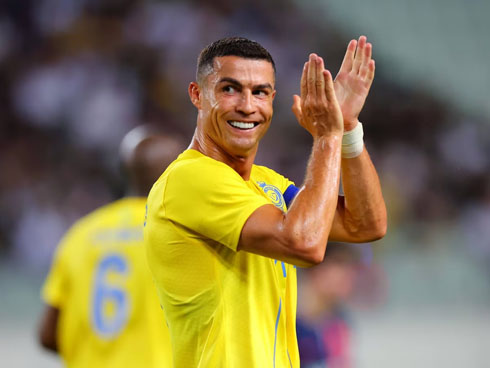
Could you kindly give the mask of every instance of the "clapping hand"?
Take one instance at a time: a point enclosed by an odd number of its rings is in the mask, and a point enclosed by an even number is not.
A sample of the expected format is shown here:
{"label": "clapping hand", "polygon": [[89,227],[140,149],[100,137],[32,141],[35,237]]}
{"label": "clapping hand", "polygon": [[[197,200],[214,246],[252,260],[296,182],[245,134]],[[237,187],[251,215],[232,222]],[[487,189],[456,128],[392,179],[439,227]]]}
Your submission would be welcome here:
{"label": "clapping hand", "polygon": [[322,58],[315,54],[311,54],[308,61],[305,63],[301,80],[301,97],[294,94],[294,101],[292,109],[299,123],[315,138],[327,135],[341,135],[344,129],[342,115],[335,93],[332,77],[330,72],[324,68],[324,62]]}
{"label": "clapping hand", "polygon": [[358,41],[352,39],[349,44],[340,69],[335,79],[334,84],[335,93],[341,109],[343,117],[345,131],[352,130],[357,124],[359,115],[363,107],[371,86],[374,77],[375,67],[375,63],[372,57],[372,45],[368,43],[366,36],[361,36]]}

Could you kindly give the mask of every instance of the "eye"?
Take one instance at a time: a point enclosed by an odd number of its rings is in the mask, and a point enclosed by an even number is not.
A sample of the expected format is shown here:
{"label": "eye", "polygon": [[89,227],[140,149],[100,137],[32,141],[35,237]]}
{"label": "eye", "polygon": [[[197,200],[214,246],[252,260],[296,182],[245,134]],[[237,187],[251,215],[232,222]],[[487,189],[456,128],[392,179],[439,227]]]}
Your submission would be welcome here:
{"label": "eye", "polygon": [[255,90],[254,92],[253,90],[253,95],[255,95],[259,97],[267,97],[269,94],[270,93],[266,90]]}
{"label": "eye", "polygon": [[222,91],[226,93],[232,93],[236,92],[236,88],[230,85],[229,85],[222,87]]}

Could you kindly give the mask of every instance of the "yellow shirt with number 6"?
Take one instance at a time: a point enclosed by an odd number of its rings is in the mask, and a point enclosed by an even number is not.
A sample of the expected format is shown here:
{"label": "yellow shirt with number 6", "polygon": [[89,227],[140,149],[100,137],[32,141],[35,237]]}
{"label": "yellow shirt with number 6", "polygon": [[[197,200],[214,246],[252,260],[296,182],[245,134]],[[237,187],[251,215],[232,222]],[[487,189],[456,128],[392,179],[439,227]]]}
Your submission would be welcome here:
{"label": "yellow shirt with number 6", "polygon": [[125,198],[96,210],[76,223],[68,232],[59,246],[51,269],[42,291],[43,298],[46,303],[60,310],[57,335],[60,354],[68,367],[96,367],[113,368],[156,367],[163,368],[172,366],[171,350],[167,326],[148,267],[143,245],[143,227],[146,198]]}

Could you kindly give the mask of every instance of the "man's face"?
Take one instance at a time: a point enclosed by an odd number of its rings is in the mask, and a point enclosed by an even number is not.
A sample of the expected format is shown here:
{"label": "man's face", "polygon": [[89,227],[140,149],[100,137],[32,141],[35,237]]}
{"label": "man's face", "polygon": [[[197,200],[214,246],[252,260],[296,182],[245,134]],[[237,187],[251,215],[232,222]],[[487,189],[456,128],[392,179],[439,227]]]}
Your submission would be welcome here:
{"label": "man's face", "polygon": [[200,86],[199,120],[198,129],[207,143],[233,157],[247,157],[256,152],[260,140],[266,132],[270,124],[273,113],[272,103],[275,95],[274,84],[274,72],[272,64],[265,60],[247,59],[235,56],[215,57],[212,72],[206,76]]}

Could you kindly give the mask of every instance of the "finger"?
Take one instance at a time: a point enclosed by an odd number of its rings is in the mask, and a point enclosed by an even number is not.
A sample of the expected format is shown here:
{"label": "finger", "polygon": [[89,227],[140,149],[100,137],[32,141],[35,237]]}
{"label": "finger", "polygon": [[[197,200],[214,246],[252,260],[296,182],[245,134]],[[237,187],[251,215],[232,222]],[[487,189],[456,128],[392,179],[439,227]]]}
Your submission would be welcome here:
{"label": "finger", "polygon": [[366,37],[364,36],[360,36],[355,54],[354,59],[353,65],[352,72],[356,74],[358,73],[362,62],[363,57],[363,53],[366,42]]}
{"label": "finger", "polygon": [[298,121],[299,122],[301,123],[302,119],[301,101],[301,97],[300,97],[297,95],[293,95],[293,101],[292,110]]}
{"label": "finger", "polygon": [[324,99],[325,99],[325,84],[324,80],[323,71],[325,70],[324,66],[324,62],[322,58],[318,56],[316,64],[317,67],[316,72],[316,81],[315,83],[316,87],[316,91],[317,97]]}
{"label": "finger", "polygon": [[368,65],[371,59],[372,55],[372,45],[371,43],[367,43],[364,49],[363,55],[362,66],[363,67]]}
{"label": "finger", "polygon": [[351,40],[349,43],[340,68],[339,73],[343,72],[347,73],[350,72],[353,66],[353,63],[357,42],[356,40]]}
{"label": "finger", "polygon": [[303,69],[300,85],[300,91],[302,99],[306,99],[307,95],[307,73],[309,65],[309,62],[305,62]]}
{"label": "finger", "polygon": [[363,53],[363,57],[361,67],[360,65],[359,76],[363,79],[367,78],[368,73],[368,67],[371,60],[372,52],[372,44],[368,43],[367,43],[364,48]]}
{"label": "finger", "polygon": [[316,99],[316,77],[317,65],[316,61],[317,57],[315,54],[310,54],[308,71],[307,72],[307,81],[308,79],[307,87],[307,91],[308,97],[310,97],[314,99]]}
{"label": "finger", "polygon": [[331,103],[335,101],[336,103],[336,97],[331,73],[327,70],[323,70],[323,74],[325,82],[325,94],[328,102]]}
{"label": "finger", "polygon": [[368,65],[368,68],[367,79],[369,82],[371,84],[374,78],[375,72],[375,60],[373,59],[371,59]]}
{"label": "finger", "polygon": [[374,74],[375,64],[373,59],[370,59],[367,65],[363,65],[360,70],[359,75],[363,80],[371,80],[374,78]]}

